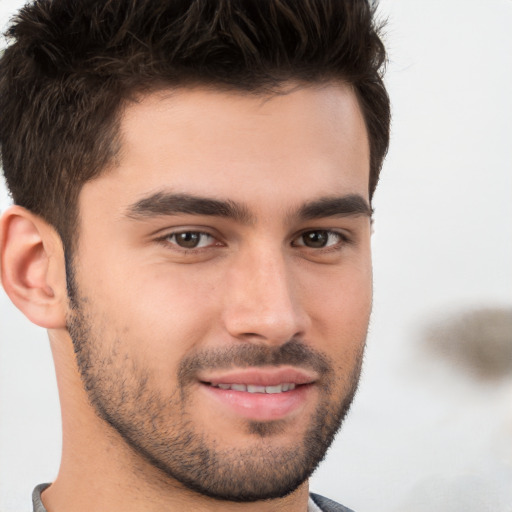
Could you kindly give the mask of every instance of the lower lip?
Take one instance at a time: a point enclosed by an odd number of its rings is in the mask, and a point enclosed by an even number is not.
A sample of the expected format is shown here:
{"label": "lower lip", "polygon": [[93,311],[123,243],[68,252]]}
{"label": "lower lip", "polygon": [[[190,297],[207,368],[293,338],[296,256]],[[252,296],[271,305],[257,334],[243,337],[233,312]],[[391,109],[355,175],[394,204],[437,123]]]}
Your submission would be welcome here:
{"label": "lower lip", "polygon": [[223,406],[229,409],[238,416],[255,421],[273,421],[286,418],[302,409],[307,402],[312,390],[313,386],[309,384],[299,386],[293,390],[280,393],[268,394],[270,393],[251,393],[242,391],[224,390],[210,385],[202,384],[201,387],[208,395]]}

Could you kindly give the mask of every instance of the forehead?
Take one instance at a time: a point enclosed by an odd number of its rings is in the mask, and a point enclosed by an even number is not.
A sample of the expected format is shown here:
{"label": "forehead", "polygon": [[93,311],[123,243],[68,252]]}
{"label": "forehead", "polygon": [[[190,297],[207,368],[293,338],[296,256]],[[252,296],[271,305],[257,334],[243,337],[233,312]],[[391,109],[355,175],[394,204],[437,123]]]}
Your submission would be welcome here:
{"label": "forehead", "polygon": [[114,168],[84,186],[81,200],[93,199],[127,205],[141,197],[165,189],[173,192],[236,200],[257,208],[259,203],[278,204],[285,200],[290,203],[299,203],[310,197],[356,193],[368,198],[369,148],[364,120],[355,94],[351,88],[343,84],[332,84],[298,87],[291,84],[279,94],[263,95],[198,88],[159,91],[142,97],[126,106],[121,119],[120,130],[121,149]]}

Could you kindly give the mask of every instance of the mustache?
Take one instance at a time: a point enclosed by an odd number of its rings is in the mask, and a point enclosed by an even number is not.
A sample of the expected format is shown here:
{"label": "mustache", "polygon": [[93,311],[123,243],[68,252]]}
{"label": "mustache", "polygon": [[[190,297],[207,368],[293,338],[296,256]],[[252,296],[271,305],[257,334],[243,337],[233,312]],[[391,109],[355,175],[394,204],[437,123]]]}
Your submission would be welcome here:
{"label": "mustache", "polygon": [[237,368],[279,366],[288,365],[313,370],[324,377],[329,377],[334,373],[332,364],[326,355],[310,347],[300,340],[292,339],[277,347],[272,347],[245,342],[241,344],[226,348],[206,349],[190,355],[186,357],[180,362],[178,370],[178,379],[181,385],[184,386],[196,380],[196,375],[203,370],[224,370],[236,367]]}

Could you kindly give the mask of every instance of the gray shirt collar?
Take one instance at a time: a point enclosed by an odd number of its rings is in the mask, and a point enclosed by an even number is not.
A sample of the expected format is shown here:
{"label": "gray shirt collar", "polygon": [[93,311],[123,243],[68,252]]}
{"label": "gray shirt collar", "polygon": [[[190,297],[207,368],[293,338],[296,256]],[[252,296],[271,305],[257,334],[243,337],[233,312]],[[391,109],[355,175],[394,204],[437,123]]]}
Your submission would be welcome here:
{"label": "gray shirt collar", "polygon": [[47,512],[41,501],[41,494],[46,488],[50,486],[50,483],[45,483],[37,486],[35,488],[32,495],[33,507],[33,512]]}

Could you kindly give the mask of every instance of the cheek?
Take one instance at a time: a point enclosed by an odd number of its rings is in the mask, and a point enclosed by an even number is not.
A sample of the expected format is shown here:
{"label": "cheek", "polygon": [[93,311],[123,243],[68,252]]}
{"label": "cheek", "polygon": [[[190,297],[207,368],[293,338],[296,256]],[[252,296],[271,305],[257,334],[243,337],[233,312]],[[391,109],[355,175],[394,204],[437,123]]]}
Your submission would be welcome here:
{"label": "cheek", "polygon": [[312,342],[317,338],[321,339],[326,351],[333,355],[343,357],[349,352],[358,354],[365,342],[372,305],[372,278],[371,261],[369,258],[360,264],[337,269],[322,276],[317,275],[310,279],[303,286],[304,303],[309,311],[312,325]]}
{"label": "cheek", "polygon": [[127,351],[134,353],[148,365],[155,368],[161,367],[166,372],[190,350],[211,336],[219,301],[215,301],[219,286],[216,281],[193,266],[174,268],[169,265],[154,265],[145,267],[138,265],[125,275],[120,268],[114,269],[97,282],[98,291],[94,294],[101,306],[103,317],[109,320],[109,338],[122,338]]}

